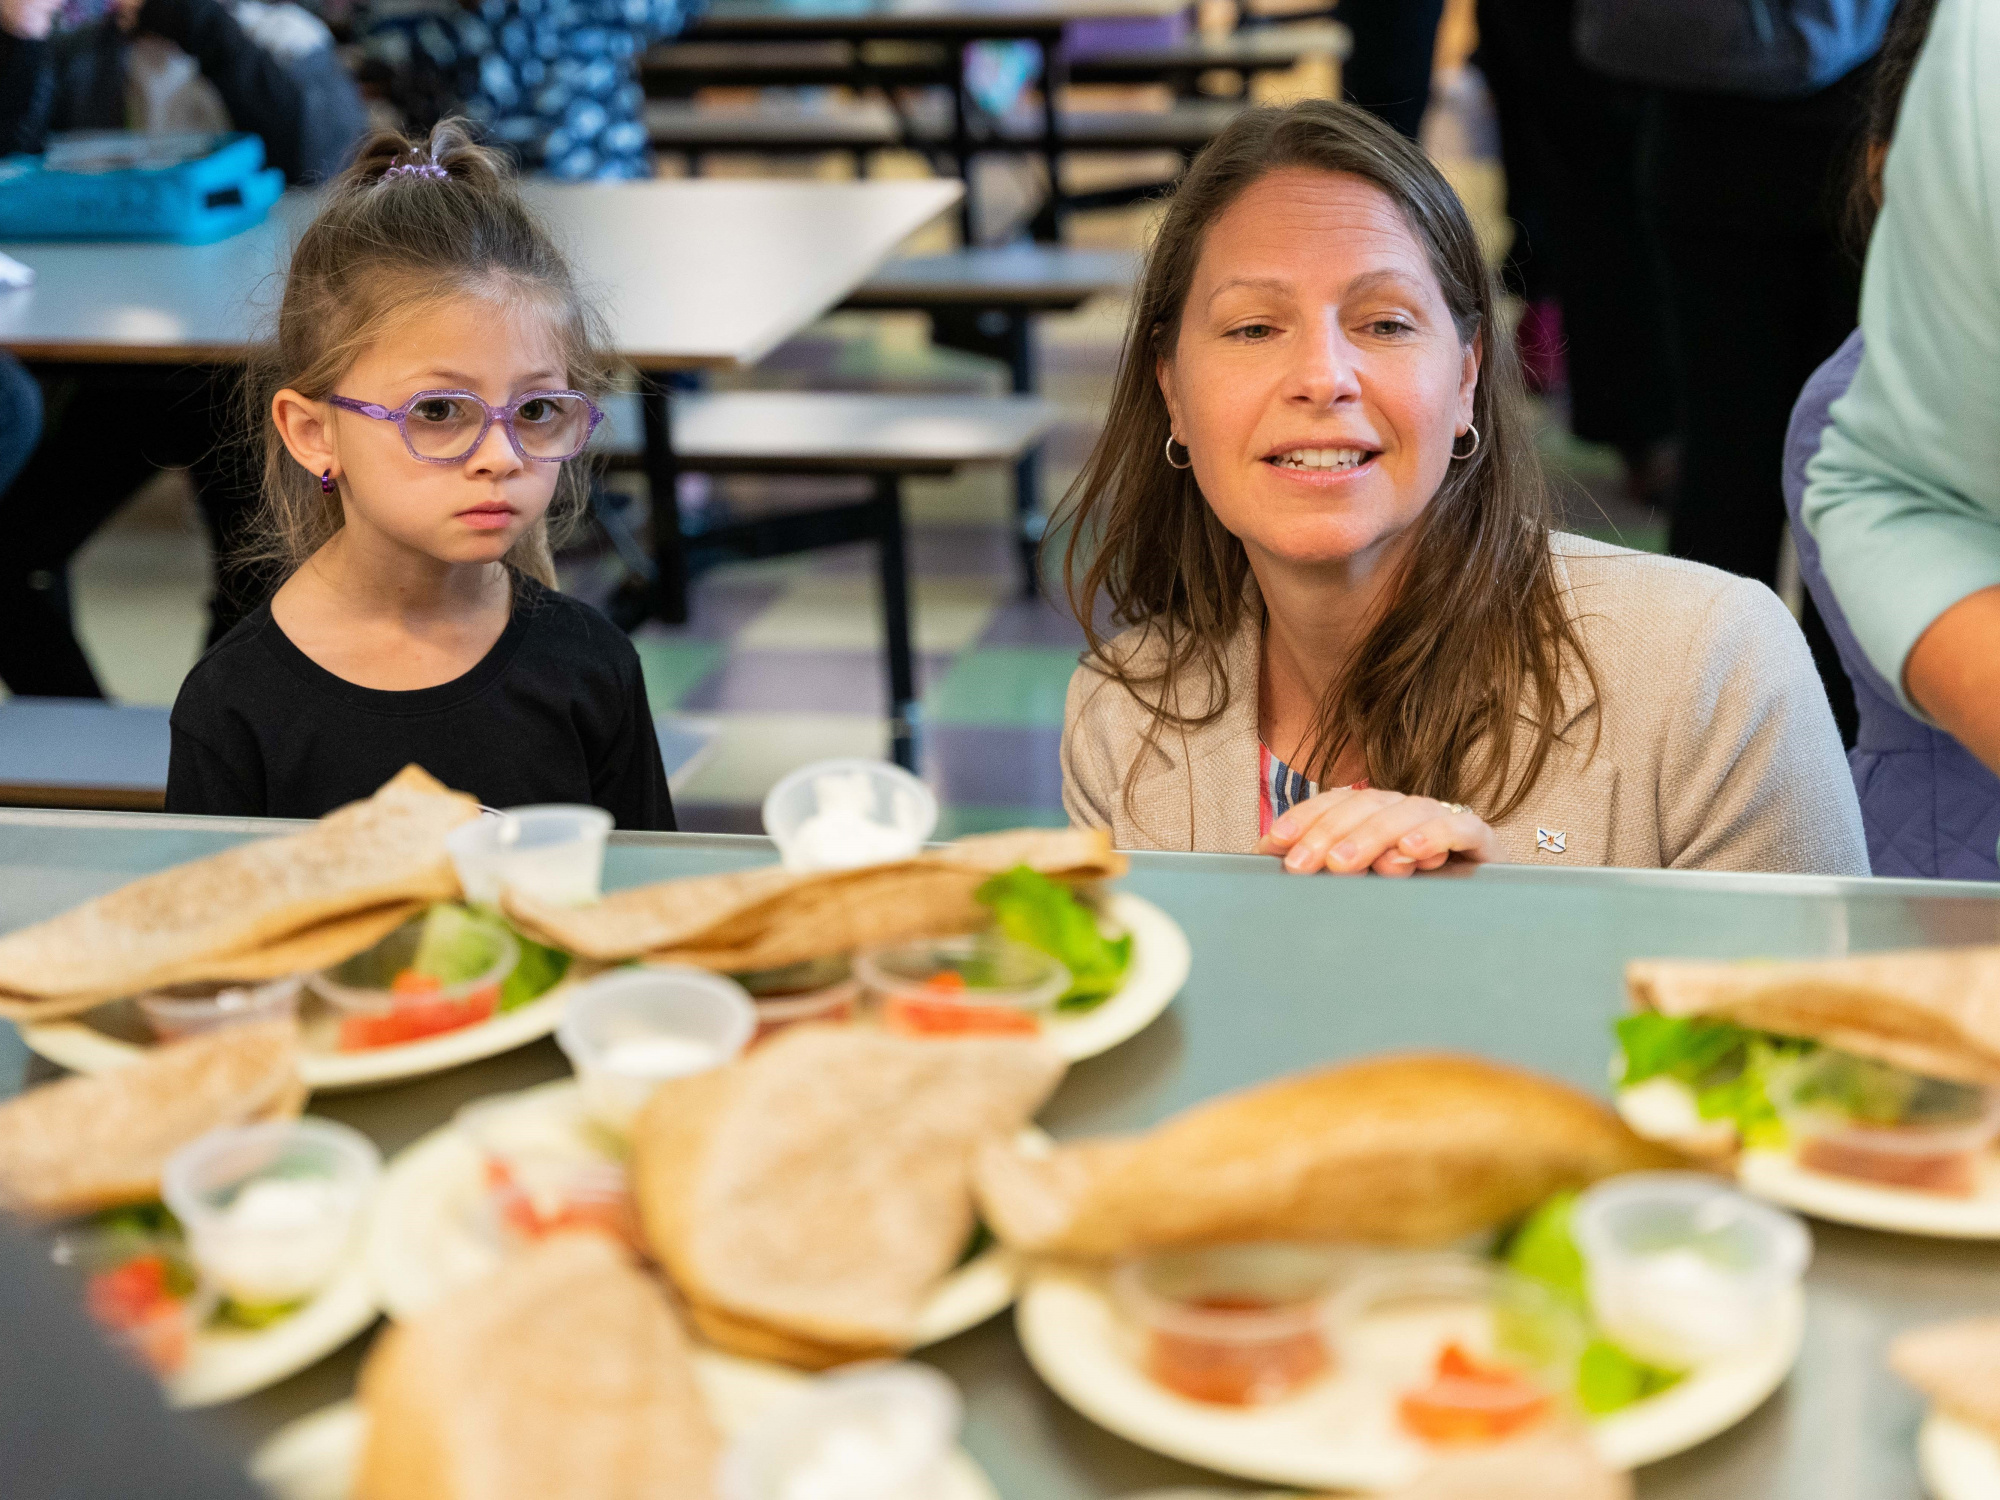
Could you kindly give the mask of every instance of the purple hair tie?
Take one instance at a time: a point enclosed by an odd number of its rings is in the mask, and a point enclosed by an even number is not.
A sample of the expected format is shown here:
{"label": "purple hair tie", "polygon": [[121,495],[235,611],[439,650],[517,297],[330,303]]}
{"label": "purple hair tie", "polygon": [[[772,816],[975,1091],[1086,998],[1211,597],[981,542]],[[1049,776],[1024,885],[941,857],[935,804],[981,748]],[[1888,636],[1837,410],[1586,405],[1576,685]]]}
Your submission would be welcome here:
{"label": "purple hair tie", "polygon": [[396,165],[387,170],[383,175],[383,181],[402,176],[433,178],[439,180],[448,180],[449,174],[446,169],[434,163]]}

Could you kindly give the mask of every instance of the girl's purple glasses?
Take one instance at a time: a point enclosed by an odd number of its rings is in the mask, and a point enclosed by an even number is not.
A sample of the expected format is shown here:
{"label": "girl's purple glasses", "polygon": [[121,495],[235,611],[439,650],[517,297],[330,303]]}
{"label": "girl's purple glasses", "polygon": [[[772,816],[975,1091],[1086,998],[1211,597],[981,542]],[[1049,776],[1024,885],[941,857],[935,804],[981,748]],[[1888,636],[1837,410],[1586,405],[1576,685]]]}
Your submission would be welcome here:
{"label": "girl's purple glasses", "polygon": [[396,422],[411,456],[426,463],[459,464],[477,450],[496,421],[502,425],[516,453],[525,461],[548,463],[572,459],[582,452],[604,415],[589,398],[574,390],[528,391],[504,407],[492,407],[474,392],[454,389],[419,391],[395,410],[337,395],[327,398],[332,405],[374,419]]}

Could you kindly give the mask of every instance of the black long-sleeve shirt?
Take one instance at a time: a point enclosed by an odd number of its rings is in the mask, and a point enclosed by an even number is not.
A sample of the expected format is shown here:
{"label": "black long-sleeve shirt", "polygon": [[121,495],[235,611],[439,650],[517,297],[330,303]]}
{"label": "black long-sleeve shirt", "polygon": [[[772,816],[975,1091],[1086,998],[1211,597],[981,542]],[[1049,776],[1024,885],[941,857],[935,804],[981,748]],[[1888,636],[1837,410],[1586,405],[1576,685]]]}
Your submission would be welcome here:
{"label": "black long-sleeve shirt", "polygon": [[673,830],[675,821],[638,655],[623,633],[590,607],[516,574],[513,614],[497,642],[474,668],[452,682],[412,691],[377,690],[352,684],[315,663],[285,636],[265,603],[202,656],[183,684],[171,715],[171,747],[166,809],[180,813],[309,818],[371,794],[405,765],[416,762],[447,785],[500,808],[552,802],[602,806],[623,829]]}

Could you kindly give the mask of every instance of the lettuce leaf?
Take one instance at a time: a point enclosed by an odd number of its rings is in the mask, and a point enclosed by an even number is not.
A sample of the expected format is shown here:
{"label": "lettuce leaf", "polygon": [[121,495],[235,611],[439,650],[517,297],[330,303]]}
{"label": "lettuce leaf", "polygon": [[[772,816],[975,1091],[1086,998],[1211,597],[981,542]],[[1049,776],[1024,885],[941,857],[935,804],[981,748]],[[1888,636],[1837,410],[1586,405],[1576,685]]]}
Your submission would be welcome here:
{"label": "lettuce leaf", "polygon": [[520,947],[520,959],[502,985],[496,1009],[502,1013],[509,1012],[538,998],[560,982],[571,962],[571,955],[561,950],[545,946],[516,931],[514,935]]}
{"label": "lettuce leaf", "polygon": [[[1577,1194],[1564,1191],[1544,1201],[1514,1232],[1503,1255],[1507,1265],[1517,1274],[1542,1284],[1590,1321],[1585,1262],[1572,1237],[1570,1222]],[[1580,1357],[1576,1377],[1576,1397],[1586,1413],[1594,1417],[1622,1409],[1674,1385],[1681,1375],[1640,1361],[1593,1329],[1593,1335]]]}
{"label": "lettuce leaf", "polygon": [[1073,984],[1057,1002],[1058,1011],[1077,1012],[1092,1009],[1120,989],[1130,965],[1132,939],[1129,933],[1108,940],[1098,929],[1096,914],[1067,887],[1023,865],[989,878],[975,891],[976,899],[993,910],[997,926],[1007,937],[1057,958],[1070,972]]}
{"label": "lettuce leaf", "polygon": [[1782,1147],[1787,1134],[1767,1091],[1774,1069],[1815,1050],[1817,1043],[1774,1036],[1720,1021],[1668,1017],[1652,1011],[1621,1017],[1615,1028],[1623,1057],[1622,1085],[1631,1086],[1658,1076],[1672,1077],[1690,1089],[1703,1120],[1726,1120],[1734,1124],[1746,1146]]}

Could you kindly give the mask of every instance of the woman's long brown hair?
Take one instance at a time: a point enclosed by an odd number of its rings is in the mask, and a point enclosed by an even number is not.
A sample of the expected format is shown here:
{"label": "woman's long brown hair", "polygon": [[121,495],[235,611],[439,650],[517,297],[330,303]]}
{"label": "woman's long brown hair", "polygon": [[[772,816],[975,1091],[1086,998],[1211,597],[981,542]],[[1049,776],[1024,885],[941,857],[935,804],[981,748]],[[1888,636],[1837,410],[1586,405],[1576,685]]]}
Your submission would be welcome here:
{"label": "woman's long brown hair", "polygon": [[[1424,513],[1392,599],[1327,691],[1299,769],[1321,780],[1349,749],[1358,749],[1373,785],[1472,804],[1494,821],[1516,809],[1538,779],[1567,715],[1561,687],[1565,652],[1590,673],[1557,587],[1548,543],[1553,513],[1526,419],[1520,373],[1510,342],[1495,316],[1496,286],[1457,194],[1417,147],[1358,108],[1314,100],[1241,115],[1195,159],[1173,193],[1145,263],[1103,433],[1057,515],[1071,529],[1063,568],[1070,599],[1089,641],[1084,661],[1120,684],[1152,713],[1145,743],[1214,722],[1228,707],[1223,653],[1248,607],[1246,553],[1203,498],[1191,471],[1169,468],[1163,451],[1171,428],[1155,365],[1171,354],[1207,230],[1249,186],[1275,170],[1298,168],[1359,176],[1387,193],[1426,252],[1463,345],[1480,338],[1483,353],[1472,418],[1482,438],[1471,457],[1454,463]],[[1107,641],[1097,626],[1100,597],[1119,625],[1141,627],[1141,651]],[[1519,735],[1529,739],[1519,776],[1508,782]],[[1128,806],[1141,755],[1134,758],[1124,786]]]}

